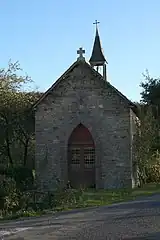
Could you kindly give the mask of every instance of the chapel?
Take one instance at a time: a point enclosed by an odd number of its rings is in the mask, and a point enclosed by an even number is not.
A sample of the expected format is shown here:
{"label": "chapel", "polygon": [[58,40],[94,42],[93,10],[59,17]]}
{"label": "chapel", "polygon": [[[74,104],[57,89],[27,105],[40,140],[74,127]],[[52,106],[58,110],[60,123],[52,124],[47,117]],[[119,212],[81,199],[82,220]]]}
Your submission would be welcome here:
{"label": "chapel", "polygon": [[132,188],[137,185],[137,170],[134,155],[134,135],[136,131],[136,106],[110,83],[107,77],[107,61],[102,49],[99,32],[96,20],[96,30],[94,43],[89,61],[84,58],[85,51],[81,48],[77,51],[78,56],[75,62],[66,71],[40,98],[34,106],[35,116],[35,137],[36,141],[35,156],[36,183],[39,189],[50,191],[54,190],[59,182],[63,186],[69,185],[73,188],[83,187],[100,189],[125,188]]}

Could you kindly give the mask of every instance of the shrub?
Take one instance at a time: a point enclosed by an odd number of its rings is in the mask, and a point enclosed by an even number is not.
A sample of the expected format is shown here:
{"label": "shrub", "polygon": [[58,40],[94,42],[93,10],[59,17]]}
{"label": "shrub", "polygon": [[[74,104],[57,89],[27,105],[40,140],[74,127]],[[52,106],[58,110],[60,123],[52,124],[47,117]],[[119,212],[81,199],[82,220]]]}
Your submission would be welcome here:
{"label": "shrub", "polygon": [[7,177],[4,175],[0,175],[0,183],[1,181],[0,188],[0,209],[1,209],[5,212],[11,211],[18,206],[18,194],[16,188],[16,184],[15,180],[9,177]]}
{"label": "shrub", "polygon": [[84,193],[83,189],[76,189],[76,190],[69,188],[71,189],[59,189],[55,192],[53,202],[54,200],[54,205],[55,209],[57,207],[63,208],[67,207],[68,208],[73,207],[71,208],[76,207],[80,204],[80,202],[84,201],[82,200],[83,198],[83,193]]}
{"label": "shrub", "polygon": [[147,181],[148,183],[153,182],[159,183],[160,181],[160,154],[158,151],[154,154],[153,154],[150,160],[148,165],[147,166],[147,171],[146,169],[147,175],[146,173],[147,177]]}
{"label": "shrub", "polygon": [[21,191],[26,191],[24,190],[32,189],[33,187],[33,185],[34,179],[32,170],[22,166],[16,166],[18,167],[13,167],[3,168],[3,166],[0,170],[0,174],[2,175],[6,175],[6,176],[14,179],[16,183],[16,187]]}

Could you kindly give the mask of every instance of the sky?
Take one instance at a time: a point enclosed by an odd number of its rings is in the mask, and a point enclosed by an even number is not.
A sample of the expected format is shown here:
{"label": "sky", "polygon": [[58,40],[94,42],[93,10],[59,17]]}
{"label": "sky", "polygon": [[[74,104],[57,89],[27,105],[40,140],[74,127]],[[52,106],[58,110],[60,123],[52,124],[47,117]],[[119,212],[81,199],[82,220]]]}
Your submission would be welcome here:
{"label": "sky", "polygon": [[82,46],[86,52],[85,57],[88,62],[91,54],[95,33],[95,25],[92,24],[96,19],[100,21],[99,30],[103,50],[108,63],[107,69],[108,75],[108,81],[131,100],[136,101],[140,101],[140,93],[142,90],[139,86],[144,79],[142,75],[147,68],[152,77],[159,77],[160,73],[160,0],[154,0],[87,0],[76,1],[72,0],[44,0],[0,0],[0,68],[6,67],[9,60],[18,61],[23,69],[34,81],[34,86],[38,87],[40,91],[46,91],[69,67],[77,58],[77,49]]}

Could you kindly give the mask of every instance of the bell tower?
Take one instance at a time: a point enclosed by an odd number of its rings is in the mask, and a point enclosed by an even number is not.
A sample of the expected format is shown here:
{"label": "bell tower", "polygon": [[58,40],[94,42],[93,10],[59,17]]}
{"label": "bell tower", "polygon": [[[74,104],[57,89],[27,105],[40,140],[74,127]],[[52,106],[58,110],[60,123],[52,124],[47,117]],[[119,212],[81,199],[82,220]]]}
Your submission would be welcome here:
{"label": "bell tower", "polygon": [[105,81],[106,80],[107,82],[107,77],[106,64],[108,64],[108,63],[105,58],[102,50],[101,45],[98,29],[98,24],[101,23],[96,20],[94,24],[96,25],[96,34],[94,43],[91,57],[89,61],[91,66],[98,72],[102,74]]}

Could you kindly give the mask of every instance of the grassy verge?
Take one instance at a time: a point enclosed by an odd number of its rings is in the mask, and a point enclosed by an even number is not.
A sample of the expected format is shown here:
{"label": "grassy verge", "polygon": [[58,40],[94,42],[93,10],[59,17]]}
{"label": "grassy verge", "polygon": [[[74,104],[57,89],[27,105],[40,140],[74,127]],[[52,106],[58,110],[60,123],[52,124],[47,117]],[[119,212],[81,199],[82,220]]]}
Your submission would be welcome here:
{"label": "grassy verge", "polygon": [[12,214],[12,213],[6,215],[0,218],[0,220],[4,220],[15,219],[19,218],[26,217],[40,216],[51,212],[69,210],[79,208],[94,207],[98,206],[109,205],[113,203],[116,203],[130,200],[134,200],[138,197],[143,196],[148,196],[153,194],[160,193],[160,184],[147,184],[141,188],[137,188],[129,190],[125,189],[117,190],[102,190],[88,189],[83,191],[77,190],[74,191],[72,190],[65,193],[63,192],[57,195],[56,202],[56,204],[54,208],[46,210],[32,211],[34,210],[28,211],[20,211],[16,213]]}
{"label": "grassy verge", "polygon": [[0,218],[0,220],[11,220],[27,217],[37,217],[43,215],[41,214],[45,214],[41,211],[19,211],[15,213],[9,213],[4,216]]}
{"label": "grassy verge", "polygon": [[60,205],[56,207],[56,211],[69,210],[75,208],[81,208],[98,206],[109,205],[115,203],[131,200],[134,200],[139,197],[152,195],[153,194],[160,193],[160,184],[156,184],[152,183],[153,184],[148,184],[144,186],[141,188],[137,188],[129,190],[125,189],[117,190],[97,190],[91,189],[85,190],[77,201],[70,206],[70,204],[66,204]]}

